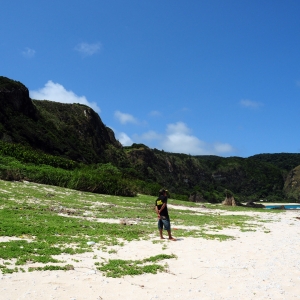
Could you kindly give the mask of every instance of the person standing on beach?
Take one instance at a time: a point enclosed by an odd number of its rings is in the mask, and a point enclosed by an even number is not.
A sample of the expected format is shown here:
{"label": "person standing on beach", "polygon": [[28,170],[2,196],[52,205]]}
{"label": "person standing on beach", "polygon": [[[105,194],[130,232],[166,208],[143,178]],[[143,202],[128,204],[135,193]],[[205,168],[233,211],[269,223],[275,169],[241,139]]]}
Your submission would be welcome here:
{"label": "person standing on beach", "polygon": [[169,240],[171,240],[175,241],[176,239],[172,237],[171,232],[171,227],[170,220],[168,212],[167,203],[167,191],[163,189],[159,190],[159,195],[155,202],[155,210],[157,214],[158,220],[158,227],[161,240],[162,239],[164,239],[163,234],[163,228],[168,231]]}

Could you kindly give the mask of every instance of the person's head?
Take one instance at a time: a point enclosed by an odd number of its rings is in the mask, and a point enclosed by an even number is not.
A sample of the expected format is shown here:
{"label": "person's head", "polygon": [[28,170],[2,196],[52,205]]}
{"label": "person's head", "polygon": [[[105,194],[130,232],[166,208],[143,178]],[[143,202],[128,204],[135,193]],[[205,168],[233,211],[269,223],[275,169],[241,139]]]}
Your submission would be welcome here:
{"label": "person's head", "polygon": [[159,192],[159,196],[165,196],[166,194],[166,190],[164,189],[160,189]]}

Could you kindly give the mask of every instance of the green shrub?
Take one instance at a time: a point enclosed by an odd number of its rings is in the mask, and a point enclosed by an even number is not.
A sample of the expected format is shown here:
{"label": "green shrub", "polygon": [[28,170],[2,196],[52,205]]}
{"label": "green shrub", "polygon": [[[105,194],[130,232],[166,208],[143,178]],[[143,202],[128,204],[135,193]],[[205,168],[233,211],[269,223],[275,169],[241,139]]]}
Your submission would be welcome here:
{"label": "green shrub", "polygon": [[8,156],[13,157],[25,163],[32,163],[36,165],[48,165],[69,170],[74,169],[78,164],[74,161],[57,156],[50,155],[40,151],[35,150],[29,147],[24,146],[20,144],[15,144],[4,142],[0,140],[0,155]]}

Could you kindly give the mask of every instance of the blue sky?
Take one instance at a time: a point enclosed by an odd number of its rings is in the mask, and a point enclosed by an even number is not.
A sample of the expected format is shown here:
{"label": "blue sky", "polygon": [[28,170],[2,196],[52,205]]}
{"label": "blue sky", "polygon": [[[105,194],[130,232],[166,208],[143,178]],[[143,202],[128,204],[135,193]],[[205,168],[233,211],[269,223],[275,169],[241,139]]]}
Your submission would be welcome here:
{"label": "blue sky", "polygon": [[300,1],[256,0],[163,0],[108,0],[69,0],[11,0],[1,2],[0,35],[0,75],[20,81],[27,86],[33,99],[44,99],[61,102],[87,104],[98,112],[104,124],[112,128],[122,144],[143,143],[150,147],[167,151],[195,155],[212,154],[226,157],[231,156],[246,157],[261,153],[300,152],[300,141],[297,134],[300,130],[299,114],[300,110]]}

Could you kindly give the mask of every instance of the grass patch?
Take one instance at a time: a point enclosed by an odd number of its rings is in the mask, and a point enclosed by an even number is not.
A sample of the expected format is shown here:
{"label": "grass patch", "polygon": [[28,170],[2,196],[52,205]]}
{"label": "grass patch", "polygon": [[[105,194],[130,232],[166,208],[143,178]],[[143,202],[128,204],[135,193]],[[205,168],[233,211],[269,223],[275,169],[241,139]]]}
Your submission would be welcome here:
{"label": "grass patch", "polygon": [[74,270],[74,266],[72,265],[59,266],[53,265],[47,265],[43,267],[31,267],[27,270],[30,272],[35,271],[45,271],[62,270],[66,271],[70,270]]}
{"label": "grass patch", "polygon": [[[167,272],[167,265],[160,265],[156,264],[156,262],[167,259],[176,258],[176,255],[159,254],[161,255],[154,256],[141,260],[127,260],[113,259],[106,262],[100,264],[101,265],[96,268],[104,273],[106,275],[104,276],[116,278],[122,277],[128,275],[134,276],[135,275],[140,275],[146,273],[156,274],[159,272]],[[99,266],[99,262],[94,264]]]}
{"label": "grass patch", "polygon": [[19,269],[16,267],[12,268],[8,268],[8,267],[4,265],[0,265],[0,269],[3,275],[4,274],[11,274],[15,272],[19,272]]}

